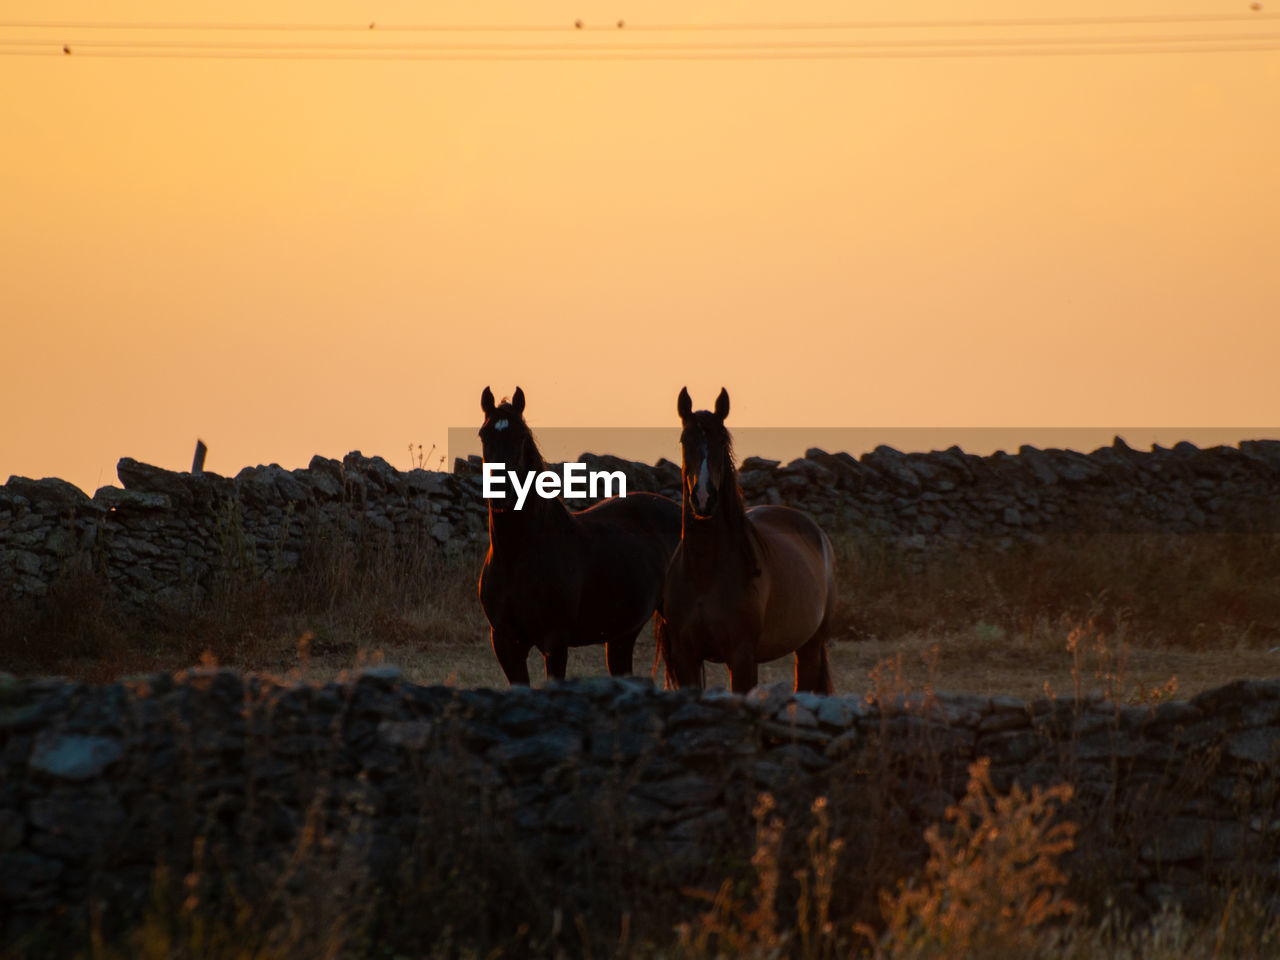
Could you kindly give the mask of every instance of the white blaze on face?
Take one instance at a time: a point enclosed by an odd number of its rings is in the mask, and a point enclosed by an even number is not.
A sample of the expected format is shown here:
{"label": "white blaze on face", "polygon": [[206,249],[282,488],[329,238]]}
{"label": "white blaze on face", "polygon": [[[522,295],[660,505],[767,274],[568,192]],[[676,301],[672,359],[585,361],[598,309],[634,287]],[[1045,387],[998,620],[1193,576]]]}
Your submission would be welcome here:
{"label": "white blaze on face", "polygon": [[494,427],[495,431],[502,431],[507,429],[509,425],[509,421],[506,419],[502,419],[495,422]]}
{"label": "white blaze on face", "polygon": [[709,477],[707,463],[707,458],[703,456],[695,487],[696,500],[699,510],[705,511],[709,500]]}

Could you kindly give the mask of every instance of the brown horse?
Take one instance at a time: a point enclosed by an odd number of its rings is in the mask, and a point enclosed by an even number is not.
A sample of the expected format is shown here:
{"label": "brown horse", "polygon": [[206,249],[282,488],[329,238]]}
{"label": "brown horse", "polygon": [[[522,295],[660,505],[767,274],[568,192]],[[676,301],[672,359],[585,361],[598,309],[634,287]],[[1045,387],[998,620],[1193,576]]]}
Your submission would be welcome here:
{"label": "brown horse", "polygon": [[713,411],[694,412],[687,389],[681,389],[677,407],[682,423],[683,478],[682,539],[667,570],[658,641],[667,666],[668,681],[676,686],[702,686],[704,660],[727,664],[733,692],[746,692],[757,684],[758,664],[795,653],[795,689],[828,694],[832,689],[826,644],[836,602],[833,549],[827,536],[805,512],[782,506],[744,507],[725,421],[729,411],[729,394],[722,388]]}
{"label": "brown horse", "polygon": [[[565,676],[568,648],[605,643],[607,668],[612,675],[630,674],[636,637],[660,604],[665,569],[680,538],[680,507],[672,499],[645,492],[611,498],[581,512],[571,512],[560,499],[544,499],[531,492],[519,510],[511,508],[514,498],[489,500],[490,545],[479,580],[480,600],[491,627],[492,647],[510,684],[529,684],[527,656],[534,646],[543,654],[547,678],[561,679]],[[547,468],[524,418],[525,396],[519,387],[510,401],[497,405],[488,386],[480,398],[485,420],[479,432],[485,462],[505,464],[505,469],[522,475]]]}

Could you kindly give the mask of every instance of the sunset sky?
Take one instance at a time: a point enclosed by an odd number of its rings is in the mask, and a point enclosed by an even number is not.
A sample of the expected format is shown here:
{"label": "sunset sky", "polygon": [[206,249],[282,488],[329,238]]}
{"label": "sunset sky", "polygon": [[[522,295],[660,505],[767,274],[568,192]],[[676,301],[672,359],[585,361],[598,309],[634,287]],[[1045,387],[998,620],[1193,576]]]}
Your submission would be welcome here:
{"label": "sunset sky", "polygon": [[[115,2],[6,0],[0,13],[0,358],[0,475],[61,476],[88,491],[115,481],[120,456],[187,470],[197,436],[209,445],[208,469],[229,475],[258,462],[294,467],[357,449],[407,469],[410,443],[445,449],[449,428],[479,427],[481,390],[525,390],[532,426],[672,426],[681,385],[707,408],[722,384],[732,393],[731,427],[1019,427],[1036,444],[1047,427],[1224,427],[1248,436],[1280,436],[1280,2],[1125,0],[934,2],[456,2]],[[179,19],[204,26],[186,31],[16,25],[23,22],[154,24]],[[230,24],[352,25],[353,31],[212,30]],[[989,20],[1125,17],[1137,22],[1010,26]],[[832,22],[989,21],[985,24],[838,28]],[[562,28],[543,30],[395,31],[397,25]],[[690,29],[732,23],[771,29]]]}

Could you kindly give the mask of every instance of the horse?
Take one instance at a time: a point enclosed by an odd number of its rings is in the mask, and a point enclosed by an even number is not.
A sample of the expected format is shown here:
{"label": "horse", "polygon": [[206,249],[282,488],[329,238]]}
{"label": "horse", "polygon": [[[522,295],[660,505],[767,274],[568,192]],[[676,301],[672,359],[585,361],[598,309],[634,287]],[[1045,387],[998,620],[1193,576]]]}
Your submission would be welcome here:
{"label": "horse", "polygon": [[[488,501],[489,547],[479,579],[479,598],[491,628],[492,647],[510,685],[529,685],[528,652],[535,646],[543,655],[547,679],[564,679],[569,648],[605,643],[607,670],[615,676],[631,674],[635,638],[660,606],[665,569],[680,538],[681,508],[673,499],[639,491],[624,497],[613,497],[584,510],[572,513],[562,501],[530,494],[519,511],[493,497]],[[479,432],[485,462],[501,462],[521,475],[547,468],[524,417],[525,395],[518,386],[511,400],[497,405],[488,386],[480,399],[485,418]]]}
{"label": "horse", "polygon": [[732,691],[744,694],[757,684],[758,664],[795,653],[795,689],[827,694],[833,692],[826,644],[835,611],[834,552],[829,538],[814,520],[800,510],[774,504],[745,508],[735,466],[730,435],[724,426],[729,410],[729,394],[722,388],[713,411],[693,411],[687,387],[679,393],[677,408],[682,424],[682,538],[667,569],[657,637],[670,686],[703,686],[705,661],[727,664]]}

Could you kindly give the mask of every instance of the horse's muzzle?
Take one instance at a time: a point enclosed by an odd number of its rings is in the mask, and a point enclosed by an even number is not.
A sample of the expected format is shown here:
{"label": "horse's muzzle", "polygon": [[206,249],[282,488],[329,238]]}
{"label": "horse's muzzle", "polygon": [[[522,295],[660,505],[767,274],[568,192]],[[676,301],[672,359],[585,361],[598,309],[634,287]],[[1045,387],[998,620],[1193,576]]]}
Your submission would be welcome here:
{"label": "horse's muzzle", "polygon": [[689,496],[691,508],[695,516],[705,519],[709,517],[714,513],[718,500],[718,492],[714,484],[709,483],[705,485],[692,484],[689,491]]}

